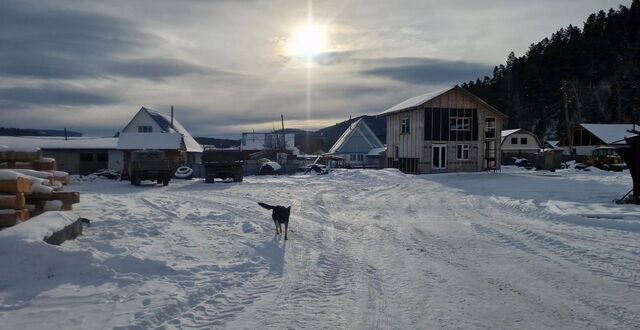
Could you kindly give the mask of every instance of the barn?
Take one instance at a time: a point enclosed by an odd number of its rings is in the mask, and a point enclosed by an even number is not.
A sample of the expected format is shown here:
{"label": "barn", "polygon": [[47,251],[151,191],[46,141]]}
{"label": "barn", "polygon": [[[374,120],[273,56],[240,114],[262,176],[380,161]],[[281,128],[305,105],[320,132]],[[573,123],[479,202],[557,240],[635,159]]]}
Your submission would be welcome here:
{"label": "barn", "polygon": [[380,115],[387,117],[387,167],[396,168],[408,173],[427,173],[468,172],[500,169],[501,159],[501,129],[507,116],[468,91],[458,86],[449,88],[413,97],[388,109]]}
{"label": "barn", "polygon": [[537,136],[533,133],[527,130],[519,128],[519,129],[502,130],[501,135],[502,162],[504,164],[513,164],[513,158],[525,158],[531,161],[533,161],[540,152],[543,146]]}

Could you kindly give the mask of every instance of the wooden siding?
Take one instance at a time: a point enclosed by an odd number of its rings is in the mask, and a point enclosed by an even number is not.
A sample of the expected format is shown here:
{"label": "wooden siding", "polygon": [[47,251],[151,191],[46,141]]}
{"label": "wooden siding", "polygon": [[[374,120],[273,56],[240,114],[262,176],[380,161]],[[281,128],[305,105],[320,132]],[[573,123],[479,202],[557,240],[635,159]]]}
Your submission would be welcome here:
{"label": "wooden siding", "polygon": [[[502,124],[502,118],[483,104],[454,89],[429,101],[417,108],[407,111],[387,115],[387,165],[391,167],[402,164],[410,164],[413,169],[413,159],[417,159],[419,173],[432,173],[466,171],[482,171],[486,169],[487,164],[485,157],[486,142],[485,135],[486,117],[493,117],[496,121],[496,132],[495,139],[496,157],[496,165],[499,169],[501,156],[500,139]],[[455,139],[461,142],[451,141],[452,136],[449,130],[450,109],[470,109],[471,118],[471,135],[456,135]],[[445,144],[447,148],[447,169],[432,170],[432,148],[434,144]],[[458,144],[469,144],[469,160],[457,160],[456,153]],[[401,133],[401,122],[403,118],[410,118],[410,133]],[[431,118],[425,115],[432,108],[445,109],[433,113]],[[427,125],[435,125],[437,123],[441,123],[431,133]],[[395,150],[398,146],[399,158],[395,158]],[[442,116],[446,116],[446,120],[441,120]],[[429,132],[433,135],[428,138]]]}

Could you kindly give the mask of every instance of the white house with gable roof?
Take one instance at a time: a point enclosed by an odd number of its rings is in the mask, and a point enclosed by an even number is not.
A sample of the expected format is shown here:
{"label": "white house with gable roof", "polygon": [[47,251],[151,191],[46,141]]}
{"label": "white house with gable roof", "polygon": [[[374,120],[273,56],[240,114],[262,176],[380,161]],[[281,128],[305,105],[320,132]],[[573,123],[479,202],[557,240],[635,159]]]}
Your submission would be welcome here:
{"label": "white house with gable roof", "polygon": [[131,120],[122,130],[119,135],[118,144],[117,149],[125,151],[124,155],[126,164],[128,152],[133,150],[152,149],[164,150],[168,158],[179,160],[189,164],[197,164],[201,163],[202,146],[198,143],[177,119],[170,114],[166,114],[144,107],[142,107]]}
{"label": "white house with gable roof", "polygon": [[386,151],[386,147],[378,138],[361,117],[350,125],[335,143],[329,151],[328,154],[342,157],[348,163],[355,168],[375,168],[379,167],[379,158],[381,153]]}

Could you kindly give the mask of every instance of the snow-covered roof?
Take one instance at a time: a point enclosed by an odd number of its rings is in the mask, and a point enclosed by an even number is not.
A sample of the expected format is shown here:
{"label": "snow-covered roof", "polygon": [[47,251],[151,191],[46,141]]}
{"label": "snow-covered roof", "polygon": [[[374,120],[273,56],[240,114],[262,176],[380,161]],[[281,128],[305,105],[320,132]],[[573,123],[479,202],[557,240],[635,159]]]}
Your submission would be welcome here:
{"label": "snow-covered roof", "polygon": [[[174,117],[173,120],[173,127],[171,121],[171,116],[145,107],[143,107],[138,111],[146,114],[155,121],[162,130],[162,133],[178,133],[182,134],[184,138],[184,142],[187,152],[202,152],[203,150],[202,146],[197,142],[180,122]],[[123,132],[127,129],[133,120],[133,119],[124,127]],[[135,118],[136,116],[132,117]]]}
{"label": "snow-covered roof", "polygon": [[510,129],[508,130],[502,130],[501,132],[501,136],[503,139],[510,135],[515,133],[521,130],[522,129]]}
{"label": "snow-covered roof", "polygon": [[117,149],[120,150],[135,150],[148,149],[171,150],[183,149],[183,136],[179,133],[121,133],[118,140]]}
{"label": "snow-covered roof", "polygon": [[387,147],[382,147],[380,148],[375,148],[370,150],[367,154],[367,156],[380,156],[378,155],[382,152],[385,152],[387,149]]}
{"label": "snow-covered roof", "polygon": [[116,149],[118,138],[110,137],[70,137],[66,139],[63,137],[43,137],[23,136],[19,137],[9,136],[0,136],[0,145],[5,145],[11,147],[35,147],[43,149]]}
{"label": "snow-covered roof", "polygon": [[[627,132],[635,127],[633,124],[580,124],[582,127],[594,135],[607,144],[626,144],[624,138],[635,136],[635,134]],[[640,126],[636,125],[636,129],[640,129]]]}
{"label": "snow-covered roof", "polygon": [[556,147],[557,147],[560,141],[558,140],[547,140],[546,143],[555,148]]}
{"label": "snow-covered roof", "polygon": [[359,118],[356,122],[352,123],[343,133],[340,137],[334,144],[331,148],[328,153],[330,154],[337,153],[349,140],[355,133],[359,133],[367,143],[371,149],[380,148],[384,146],[362,118]]}
{"label": "snow-covered roof", "polygon": [[388,115],[394,113],[411,110],[424,104],[440,96],[453,90],[459,91],[463,93],[469,97],[486,106],[490,110],[494,112],[498,115],[502,117],[507,117],[506,115],[493,107],[475,95],[468,91],[456,85],[452,87],[447,88],[437,91],[424,94],[410,98],[384,111],[379,115]]}
{"label": "snow-covered roof", "polygon": [[453,88],[447,88],[438,91],[426,93],[421,95],[410,98],[390,108],[383,112],[383,114],[387,114],[414,107],[416,107],[425,103],[451,90]]}

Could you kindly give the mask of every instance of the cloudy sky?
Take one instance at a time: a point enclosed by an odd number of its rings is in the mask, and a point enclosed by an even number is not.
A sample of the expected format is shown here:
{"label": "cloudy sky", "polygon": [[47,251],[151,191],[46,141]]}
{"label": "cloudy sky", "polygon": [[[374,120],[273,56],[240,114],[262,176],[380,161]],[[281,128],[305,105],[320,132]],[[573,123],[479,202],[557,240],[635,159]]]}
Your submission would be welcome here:
{"label": "cloudy sky", "polygon": [[[483,0],[408,0],[386,1],[364,0],[317,0],[312,2],[313,33],[301,33],[309,18],[309,3],[304,0],[182,0],[47,1],[0,0],[0,126],[28,128],[67,128],[95,136],[110,135],[122,128],[142,105],[167,113],[173,104],[177,117],[194,135],[232,137],[243,131],[270,131],[283,113],[288,127],[316,129],[362,114],[376,114],[408,97],[490,74],[494,66],[504,62],[510,50],[522,55],[530,45],[568,24],[580,25],[591,12],[629,4],[631,0]],[[314,50],[311,59],[294,50],[297,46],[308,47],[306,38],[318,39],[320,33],[322,42]]]}

